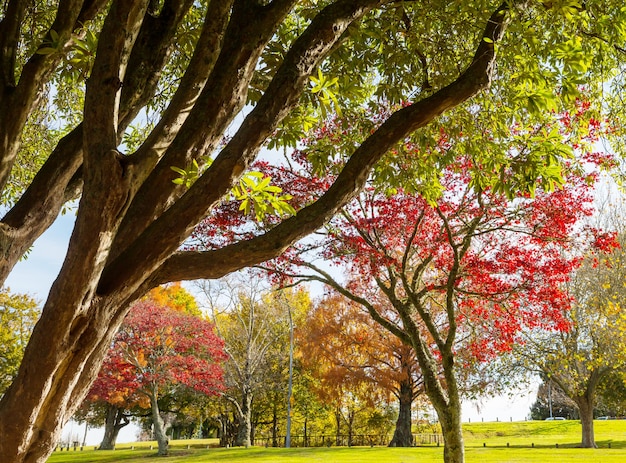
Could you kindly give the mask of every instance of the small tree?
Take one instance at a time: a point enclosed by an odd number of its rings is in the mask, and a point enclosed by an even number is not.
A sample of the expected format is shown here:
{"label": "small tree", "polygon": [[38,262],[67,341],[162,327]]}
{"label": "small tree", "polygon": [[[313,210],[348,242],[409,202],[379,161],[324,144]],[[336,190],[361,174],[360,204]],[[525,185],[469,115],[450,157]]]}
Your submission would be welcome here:
{"label": "small tree", "polygon": [[625,294],[626,263],[623,251],[614,233],[607,233],[592,241],[588,254],[568,285],[569,292],[574,298],[574,303],[570,311],[565,314],[569,329],[559,332],[537,330],[530,332],[524,344],[515,349],[515,355],[526,368],[540,372],[559,388],[576,406],[582,423],[581,447],[596,448],[593,420],[599,389],[607,375],[622,370],[626,364],[624,353],[626,346],[626,322],[623,318],[622,300]]}
{"label": "small tree", "polygon": [[[286,400],[287,372],[289,332],[288,311],[284,304],[291,304],[296,317],[301,317],[310,304],[307,292],[288,290],[275,294],[263,287],[263,278],[259,273],[250,273],[240,275],[240,280],[234,278],[224,279],[219,282],[205,282],[200,286],[204,294],[218,332],[225,342],[224,350],[228,356],[228,360],[224,365],[224,377],[226,388],[222,395],[234,408],[237,425],[235,444],[249,447],[253,440],[253,420],[254,402],[257,395],[266,394],[269,388],[277,388]],[[277,370],[281,373],[282,381],[277,380],[276,375]]]}
{"label": "small tree", "polygon": [[223,351],[223,341],[216,336],[212,324],[198,317],[157,305],[148,299],[135,304],[114,340],[98,377],[91,390],[91,395],[114,404],[119,396],[134,396],[144,399],[139,402],[151,409],[154,431],[159,446],[158,455],[168,455],[168,441],[159,408],[159,399],[165,392],[178,388],[189,388],[207,395],[218,395],[222,389],[222,372],[220,364],[226,357]]}
{"label": "small tree", "polygon": [[531,407],[530,412],[531,419],[536,420],[541,420],[553,416],[564,417],[570,419],[578,419],[578,410],[576,405],[561,389],[558,385],[547,377],[539,386],[537,393],[537,398]]}

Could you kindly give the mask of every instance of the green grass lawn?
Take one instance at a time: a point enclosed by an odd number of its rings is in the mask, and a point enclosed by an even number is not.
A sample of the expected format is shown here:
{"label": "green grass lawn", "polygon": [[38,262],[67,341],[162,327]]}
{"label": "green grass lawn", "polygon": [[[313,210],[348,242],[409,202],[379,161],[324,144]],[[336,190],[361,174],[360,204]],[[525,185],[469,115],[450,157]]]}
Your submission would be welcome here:
{"label": "green grass lawn", "polygon": [[[596,441],[601,449],[580,449],[576,447],[580,439],[581,425],[576,421],[553,421],[548,422],[476,423],[463,425],[466,444],[466,459],[468,463],[517,463],[574,462],[621,463],[626,461],[626,421],[595,421]],[[411,462],[428,463],[441,462],[443,449],[435,446],[408,448],[364,447],[342,448],[294,448],[290,449],[262,448],[201,449],[213,441],[194,441],[172,441],[171,456],[157,459],[161,463],[231,462],[236,463],[305,463],[312,462],[335,463],[407,463]],[[156,456],[156,451],[148,449],[152,443],[122,444],[114,451],[94,451],[93,447],[80,451],[57,451],[49,458],[48,463],[113,463],[117,462],[144,463]]]}

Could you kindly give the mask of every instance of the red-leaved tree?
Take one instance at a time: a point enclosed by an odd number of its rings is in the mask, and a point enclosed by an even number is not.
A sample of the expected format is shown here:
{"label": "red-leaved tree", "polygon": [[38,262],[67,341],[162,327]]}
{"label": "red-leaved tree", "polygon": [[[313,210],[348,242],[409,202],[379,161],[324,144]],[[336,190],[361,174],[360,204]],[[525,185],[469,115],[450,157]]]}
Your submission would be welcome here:
{"label": "red-leaved tree", "polygon": [[322,281],[344,296],[366,308],[374,320],[414,349],[424,380],[426,392],[439,416],[445,441],[444,461],[462,461],[461,404],[457,374],[457,352],[469,352],[471,361],[488,361],[517,342],[519,330],[540,326],[548,329],[567,330],[564,313],[569,307],[570,299],[562,286],[580,260],[574,252],[576,223],[590,211],[585,205],[591,201],[589,184],[583,178],[571,175],[565,188],[550,193],[538,191],[535,198],[519,197],[511,201],[500,195],[488,192],[476,193],[469,185],[469,178],[462,168],[446,171],[444,181],[447,190],[435,206],[420,196],[400,192],[390,197],[370,190],[334,220],[321,243],[321,255],[347,272],[345,282],[305,259],[297,260],[299,278]]}
{"label": "red-leaved tree", "polygon": [[134,402],[150,408],[160,455],[168,454],[168,442],[158,404],[159,397],[165,392],[178,388],[186,388],[208,395],[218,395],[223,388],[221,363],[227,358],[223,350],[223,341],[215,334],[213,324],[199,317],[158,305],[148,299],[134,305],[115,338],[99,374],[90,391],[91,400],[99,399],[114,404],[121,401]]}

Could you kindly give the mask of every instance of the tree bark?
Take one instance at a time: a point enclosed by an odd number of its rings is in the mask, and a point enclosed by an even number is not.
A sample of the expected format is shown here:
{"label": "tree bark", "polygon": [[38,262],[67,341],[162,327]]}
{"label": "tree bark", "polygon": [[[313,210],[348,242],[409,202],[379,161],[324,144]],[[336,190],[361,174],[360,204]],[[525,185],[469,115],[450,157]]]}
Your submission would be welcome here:
{"label": "tree bark", "polygon": [[97,450],[114,450],[116,442],[120,430],[129,424],[129,420],[124,414],[124,410],[113,405],[108,405],[106,414],[103,438]]}
{"label": "tree bark", "polygon": [[167,456],[169,453],[169,440],[166,434],[165,425],[164,421],[160,413],[157,397],[155,393],[150,394],[151,413],[152,415],[154,434],[158,445],[158,456]]}
{"label": "tree bark", "polygon": [[237,434],[237,438],[236,445],[246,447],[244,448],[249,448],[251,444],[251,432],[252,398],[252,392],[247,391],[245,387],[242,396],[241,410],[239,428]]}
{"label": "tree bark", "polygon": [[582,433],[581,448],[597,448],[595,441],[593,413],[594,413],[595,402],[594,397],[587,395],[575,397],[575,401],[578,407],[579,411],[582,428]]}
{"label": "tree bark", "polygon": [[444,441],[444,463],[464,463],[465,459],[464,446],[462,431],[460,410],[461,406],[460,402],[456,404],[450,404],[446,410],[438,411],[438,417],[441,424]]}
{"label": "tree bark", "polygon": [[408,378],[400,383],[398,399],[399,401],[399,411],[393,436],[391,441],[389,444],[390,447],[409,447],[413,445],[412,424],[412,416],[413,388],[409,379]]}

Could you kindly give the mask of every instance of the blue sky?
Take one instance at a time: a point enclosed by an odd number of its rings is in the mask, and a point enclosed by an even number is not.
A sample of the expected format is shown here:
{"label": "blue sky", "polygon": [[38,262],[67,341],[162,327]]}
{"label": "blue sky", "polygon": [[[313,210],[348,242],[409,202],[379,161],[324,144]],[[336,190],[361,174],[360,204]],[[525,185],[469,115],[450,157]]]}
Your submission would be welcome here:
{"label": "blue sky", "polygon": [[6,286],[10,287],[12,292],[29,294],[41,303],[46,299],[51,285],[60,270],[67,248],[75,217],[72,211],[59,217],[55,222],[35,243],[27,258],[17,264],[7,280]]}

